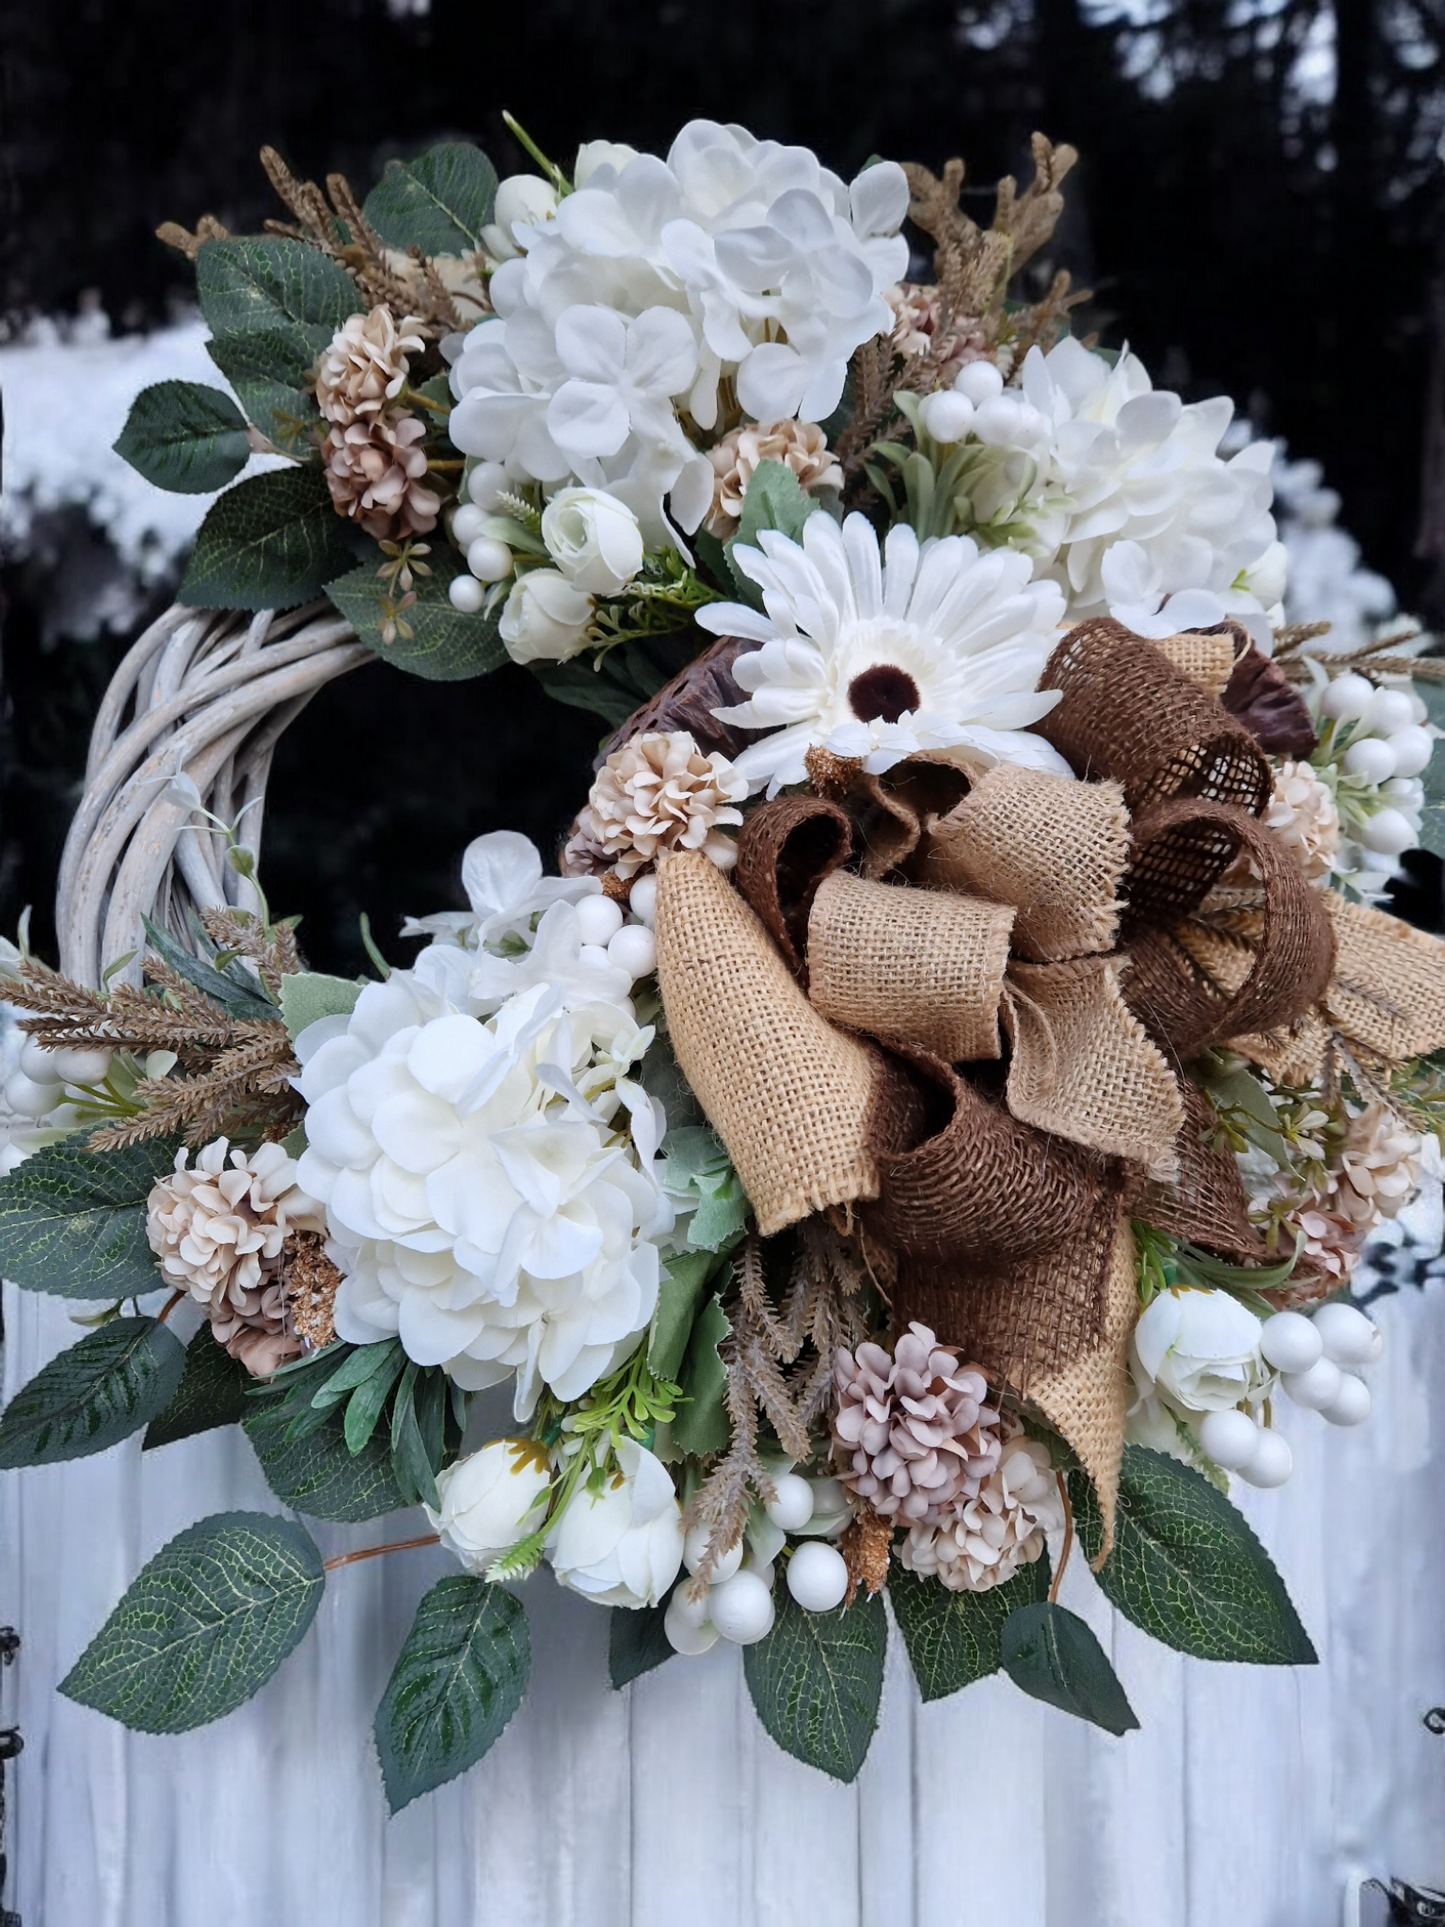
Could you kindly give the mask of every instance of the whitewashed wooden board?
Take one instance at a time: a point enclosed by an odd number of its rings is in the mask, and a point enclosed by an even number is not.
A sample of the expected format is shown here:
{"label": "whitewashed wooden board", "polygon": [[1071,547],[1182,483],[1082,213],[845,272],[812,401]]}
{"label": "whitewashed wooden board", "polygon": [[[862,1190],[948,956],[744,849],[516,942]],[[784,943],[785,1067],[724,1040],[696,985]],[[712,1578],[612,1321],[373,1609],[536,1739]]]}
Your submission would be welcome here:
{"label": "whitewashed wooden board", "polygon": [[[1184,1662],[1114,1616],[1076,1560],[1063,1594],[1100,1632],[1144,1727],[1117,1741],[1029,1701],[1000,1678],[923,1708],[895,1641],[879,1734],[857,1785],[844,1789],[782,1755],[754,1720],[734,1648],[670,1664],[617,1695],[606,1682],[607,1615],[536,1577],[525,1589],[535,1656],[531,1696],[489,1757],[466,1778],[387,1821],[369,1737],[371,1715],[419,1595],[449,1567],[439,1551],[406,1553],[333,1573],[313,1633],[256,1700],[218,1725],[174,1740],[132,1735],[52,1691],[142,1563],[183,1525],[224,1507],[275,1508],[246,1442],[233,1430],[140,1456],[137,1440],[72,1465],[0,1476],[0,1620],[20,1627],[24,1643],[15,1681],[26,1750],[12,1773],[13,1900],[28,1927],[284,1927],[333,1921],[356,1927],[924,1927],[1323,1927],[1338,1921],[1351,1874],[1393,1872],[1445,1887],[1445,1745],[1421,1721],[1445,1696],[1445,1287],[1381,1300],[1386,1345],[1370,1424],[1349,1434],[1291,1412],[1298,1472],[1283,1492],[1245,1495],[1246,1509],[1280,1565],[1325,1663],[1305,1672]],[[62,1304],[5,1287],[5,1398],[75,1335]],[[411,1514],[365,1528],[315,1527],[324,1553],[408,1535]]]}

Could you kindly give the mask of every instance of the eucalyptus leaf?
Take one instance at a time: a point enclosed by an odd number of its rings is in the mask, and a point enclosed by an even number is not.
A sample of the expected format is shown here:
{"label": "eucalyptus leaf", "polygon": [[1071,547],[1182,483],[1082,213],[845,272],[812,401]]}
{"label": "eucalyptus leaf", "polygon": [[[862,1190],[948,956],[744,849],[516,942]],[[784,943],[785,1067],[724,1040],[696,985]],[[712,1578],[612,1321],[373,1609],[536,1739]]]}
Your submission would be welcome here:
{"label": "eucalyptus leaf", "polygon": [[618,1690],[672,1658],[674,1650],[667,1638],[664,1628],[666,1601],[652,1607],[639,1608],[615,1607],[611,1609],[609,1629],[609,1678],[614,1689]]}
{"label": "eucalyptus leaf", "polygon": [[0,1274],[20,1287],[74,1299],[115,1300],[158,1290],[157,1260],[146,1235],[146,1204],[155,1181],[173,1171],[177,1145],[175,1139],[149,1139],[113,1152],[88,1152],[79,1135],[40,1149],[0,1180]]}
{"label": "eucalyptus leaf", "polygon": [[887,1641],[887,1624],[883,1595],[860,1595],[852,1606],[825,1613],[806,1613],[781,1584],[775,1590],[778,1617],[767,1637],[744,1649],[744,1672],[753,1703],[766,1730],[787,1753],[845,1783],[857,1778],[878,1721]]}
{"label": "eucalyptus leaf", "polygon": [[168,1403],[150,1421],[142,1441],[143,1452],[216,1428],[242,1422],[248,1412],[247,1394],[254,1381],[241,1362],[231,1357],[215,1336],[208,1319],[199,1326],[186,1349],[181,1377]]}
{"label": "eucalyptus leaf", "polygon": [[68,1697],[142,1732],[178,1733],[220,1718],[256,1694],[299,1642],[315,1615],[325,1583],[320,1553],[300,1523],[264,1513],[233,1512],[209,1517],[179,1534],[148,1562],[59,1688]]}
{"label": "eucalyptus leaf", "polygon": [[237,478],[250,456],[246,422],[232,400],[220,390],[190,381],[168,380],[146,388],[136,397],[114,450],[154,486],[174,492],[200,494],[217,491]]}
{"label": "eucalyptus leaf", "polygon": [[481,245],[481,230],[491,222],[498,182],[495,170],[485,153],[469,142],[448,142],[437,145],[412,161],[391,160],[363,206],[364,218],[388,246],[401,250],[415,244],[426,255],[460,255],[476,251]]}
{"label": "eucalyptus leaf", "polygon": [[320,467],[303,466],[264,473],[239,482],[219,497],[205,516],[177,598],[189,606],[252,610],[291,608],[312,599],[353,567],[354,557],[343,518],[337,514]]}
{"label": "eucalyptus leaf", "polygon": [[0,1469],[52,1463],[102,1452],[139,1429],[164,1409],[179,1384],[185,1360],[184,1348],[164,1324],[149,1316],[113,1319],[53,1359],[13,1397],[0,1416]]}
{"label": "eucalyptus leaf", "polygon": [[725,546],[729,568],[741,598],[756,608],[762,607],[762,591],[740,568],[735,550],[741,545],[756,547],[758,535],[767,528],[800,542],[804,525],[809,516],[820,509],[820,503],[803,490],[794,471],[782,462],[767,460],[759,463],[747,483],[738,530]]}
{"label": "eucalyptus leaf", "polygon": [[1028,1694],[1118,1736],[1140,1725],[1112,1668],[1092,1630],[1076,1614],[1046,1600],[1029,1604],[1015,1611],[1005,1623],[1000,1637],[1003,1666],[1015,1683]]}
{"label": "eucalyptus leaf", "polygon": [[321,1423],[306,1438],[287,1439],[287,1419],[267,1401],[261,1403],[244,1421],[245,1432],[256,1452],[270,1488],[283,1502],[314,1518],[357,1523],[405,1507],[410,1501],[397,1484],[385,1440],[373,1437],[358,1455],[348,1449],[340,1412],[321,1415]]}
{"label": "eucalyptus leaf", "polygon": [[508,659],[497,629],[497,614],[463,613],[450,602],[447,585],[465,567],[461,557],[444,542],[433,541],[425,561],[432,574],[414,579],[415,602],[399,613],[411,634],[398,631],[389,643],[381,634],[387,616],[381,603],[389,591],[370,562],[328,582],[326,593],[339,612],[351,623],[359,639],[391,665],[427,680],[458,681],[484,675]]}
{"label": "eucalyptus leaf", "polygon": [[414,1799],[465,1772],[492,1747],[524,1697],[530,1669],[530,1634],[522,1603],[502,1588],[459,1573],[443,1579],[423,1597],[378,1709],[375,1734],[389,1809],[395,1814]]}
{"label": "eucalyptus leaf", "polygon": [[279,994],[281,1013],[293,1043],[311,1023],[327,1016],[350,1014],[365,987],[364,983],[319,973],[301,972],[281,977]]}
{"label": "eucalyptus leaf", "polygon": [[1002,1668],[1001,1634],[1005,1623],[1016,1608],[1046,1599],[1050,1582],[1050,1563],[1046,1552],[1004,1584],[980,1592],[948,1590],[937,1578],[922,1578],[895,1565],[887,1589],[923,1701],[943,1698]]}

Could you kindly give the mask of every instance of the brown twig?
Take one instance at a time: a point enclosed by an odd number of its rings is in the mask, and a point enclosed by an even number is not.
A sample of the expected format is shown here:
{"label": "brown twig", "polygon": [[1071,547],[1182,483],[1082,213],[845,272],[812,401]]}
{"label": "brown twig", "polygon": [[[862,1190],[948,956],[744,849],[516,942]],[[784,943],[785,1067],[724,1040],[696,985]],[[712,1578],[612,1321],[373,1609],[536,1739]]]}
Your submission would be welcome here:
{"label": "brown twig", "polygon": [[434,1532],[403,1541],[370,1548],[360,1549],[336,1556],[323,1562],[323,1571],[330,1572],[345,1566],[392,1553],[440,1543],[440,1536]]}
{"label": "brown twig", "polygon": [[1064,1512],[1064,1537],[1058,1565],[1051,1582],[1048,1597],[1050,1604],[1056,1603],[1061,1585],[1073,1546],[1074,1538],[1073,1516],[1065,1478],[1062,1472],[1056,1471],[1055,1475]]}

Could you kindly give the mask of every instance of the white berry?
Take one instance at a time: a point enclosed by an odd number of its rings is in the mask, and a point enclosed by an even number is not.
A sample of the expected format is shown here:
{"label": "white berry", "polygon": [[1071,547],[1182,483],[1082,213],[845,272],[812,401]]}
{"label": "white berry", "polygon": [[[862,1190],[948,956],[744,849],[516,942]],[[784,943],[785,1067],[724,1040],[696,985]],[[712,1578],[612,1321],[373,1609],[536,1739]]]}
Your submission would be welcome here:
{"label": "white berry", "polygon": [[1286,1440],[1274,1429],[1261,1430],[1253,1461],[1245,1468],[1241,1468],[1239,1476],[1251,1485],[1266,1489],[1279,1486],[1286,1482],[1292,1471],[1292,1453]]}
{"label": "white berry", "polygon": [[1353,742],[1345,752],[1343,764],[1347,773],[1373,784],[1380,784],[1395,776],[1398,772],[1395,754],[1389,742],[1375,737],[1366,737]]}
{"label": "white berry", "polygon": [[1430,763],[1435,748],[1435,740],[1425,728],[1417,724],[1412,724],[1390,734],[1388,741],[1395,758],[1395,772],[1398,777],[1409,778],[1421,775]]}
{"label": "white berry", "polygon": [[955,377],[954,390],[967,398],[977,407],[1003,392],[1003,377],[996,365],[986,360],[977,360],[966,364]]}
{"label": "white berry", "polygon": [[1322,1410],[1333,1402],[1340,1389],[1341,1374],[1338,1366],[1328,1358],[1322,1357],[1306,1371],[1296,1374],[1285,1374],[1282,1381],[1285,1390],[1295,1403],[1309,1409]]}
{"label": "white berry", "polygon": [[1331,681],[1321,700],[1321,711],[1326,717],[1341,721],[1355,720],[1363,716],[1370,704],[1375,693],[1374,686],[1365,678],[1353,672],[1347,672]]}
{"label": "white berry", "polygon": [[740,1571],[726,1581],[712,1586],[709,1595],[709,1615],[713,1625],[720,1636],[737,1645],[750,1645],[765,1637],[774,1624],[775,1610],[771,1591],[759,1574],[749,1571]]}
{"label": "white berry", "polygon": [[674,1614],[679,1623],[698,1628],[707,1623],[710,1617],[709,1596],[708,1588],[704,1588],[701,1597],[695,1601],[689,1597],[690,1589],[688,1584],[680,1583],[676,1588],[669,1602],[669,1612]]}
{"label": "white berry", "polygon": [[587,969],[599,969],[606,968],[610,962],[608,949],[603,946],[583,943],[579,949],[579,960]]}
{"label": "white berry", "polygon": [[961,441],[971,428],[975,412],[974,405],[967,396],[954,390],[945,390],[928,396],[920,406],[920,416],[925,430],[934,441],[945,444]]}
{"label": "white berry", "polygon": [[808,1540],[796,1548],[788,1563],[786,1575],[789,1592],[798,1605],[808,1612],[828,1612],[840,1604],[847,1590],[848,1570],[842,1555],[832,1546],[821,1540]]}
{"label": "white berry", "polygon": [[628,902],[629,911],[645,927],[652,928],[654,923],[657,891],[657,879],[654,872],[639,877],[633,882]]}
{"label": "white berry", "polygon": [[466,552],[468,569],[480,582],[491,583],[501,581],[511,574],[513,567],[513,556],[506,544],[491,537],[483,535],[473,540],[468,546]]}
{"label": "white berry", "polygon": [[1331,1403],[1322,1409],[1321,1416],[1330,1424],[1346,1427],[1363,1423],[1369,1416],[1372,1404],[1370,1390],[1361,1378],[1349,1373],[1342,1373],[1340,1391]]}
{"label": "white berry", "polygon": [[1416,845],[1419,836],[1416,828],[1402,812],[1389,806],[1368,817],[1357,833],[1359,840],[1368,850],[1387,856],[1396,856]]}
{"label": "white berry", "polygon": [[650,930],[640,924],[622,926],[610,940],[607,946],[607,952],[613,963],[621,967],[635,980],[645,977],[656,969],[657,955],[655,938]]}
{"label": "white berry", "polygon": [[1296,1373],[1307,1371],[1321,1357],[1323,1349],[1323,1335],[1309,1318],[1295,1311],[1282,1311],[1264,1320],[1260,1340],[1260,1349],[1266,1361],[1281,1372]]}
{"label": "white berry", "polygon": [[[695,1572],[704,1558],[711,1536],[712,1528],[701,1524],[690,1528],[684,1539],[683,1562],[689,1574]],[[733,1576],[741,1567],[745,1549],[742,1537],[715,1562],[708,1576],[711,1584],[717,1584]]]}
{"label": "white berry", "polygon": [[42,1117],[60,1103],[63,1093],[58,1083],[39,1083],[17,1069],[6,1082],[4,1089],[5,1100],[10,1109],[19,1115],[35,1119]]}
{"label": "white berry", "polygon": [[607,947],[612,937],[623,927],[623,914],[620,906],[611,898],[601,894],[583,897],[576,905],[577,924],[582,943]]}
{"label": "white berry", "polygon": [[470,574],[457,574],[449,584],[448,593],[452,605],[462,613],[475,613],[480,610],[485,600],[486,591],[482,583]]}
{"label": "white berry", "polygon": [[504,465],[497,462],[482,462],[472,469],[468,477],[467,487],[471,502],[484,512],[495,512],[502,507],[501,495],[510,485]]}
{"label": "white berry", "polygon": [[1375,1345],[1377,1329],[1372,1321],[1352,1305],[1342,1302],[1324,1304],[1314,1313],[1313,1326],[1321,1341],[1325,1356],[1338,1365],[1355,1365],[1369,1362]]}
{"label": "white berry", "polygon": [[461,505],[455,512],[452,519],[451,532],[454,540],[463,551],[474,541],[484,535],[487,519],[485,512],[470,501]]}
{"label": "white berry", "polygon": [[697,1656],[707,1651],[716,1643],[719,1636],[715,1627],[705,1618],[701,1624],[695,1624],[686,1616],[685,1601],[682,1606],[684,1588],[680,1588],[673,1594],[664,1617],[664,1633],[675,1652],[685,1656]]}
{"label": "white berry", "polygon": [[774,1481],[776,1497],[764,1507],[768,1517],[775,1525],[789,1531],[797,1531],[808,1524],[814,1512],[813,1488],[807,1479],[795,1473],[788,1473],[780,1476]]}
{"label": "white berry", "polygon": [[1225,1470],[1242,1472],[1254,1462],[1261,1435],[1260,1430],[1247,1414],[1236,1409],[1207,1412],[1200,1421],[1198,1435],[1200,1447],[1206,1456]]}
{"label": "white berry", "polygon": [[[76,1046],[45,1054],[52,1060],[51,1074],[70,1084],[92,1086],[102,1082],[109,1072],[114,1052],[104,1047],[88,1048]],[[37,1081],[49,1081],[43,1077]]]}
{"label": "white berry", "polygon": [[1388,735],[1415,722],[1414,707],[1408,694],[1401,690],[1382,688],[1374,692],[1364,718],[1365,725],[1373,731]]}

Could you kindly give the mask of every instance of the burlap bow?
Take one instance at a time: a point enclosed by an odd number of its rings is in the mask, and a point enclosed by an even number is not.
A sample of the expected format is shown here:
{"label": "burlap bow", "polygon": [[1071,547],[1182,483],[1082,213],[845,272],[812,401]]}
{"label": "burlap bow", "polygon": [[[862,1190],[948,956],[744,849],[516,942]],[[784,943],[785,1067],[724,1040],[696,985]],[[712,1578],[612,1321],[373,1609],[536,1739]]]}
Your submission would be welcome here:
{"label": "burlap bow", "polygon": [[[1246,1037],[1261,1051],[1293,1048],[1345,1006],[1351,993],[1332,972],[1338,929],[1344,958],[1389,918],[1332,915],[1258,817],[1270,795],[1271,771],[1255,740],[1215,699],[1235,656],[1233,636],[1174,638],[1156,647],[1105,621],[1066,635],[1041,679],[1062,698],[1041,726],[1082,781],[1002,765],[984,772],[962,752],[909,761],[879,779],[832,771],[851,808],[821,796],[790,796],[752,812],[740,838],[736,890],[703,856],[677,852],[660,865],[656,923],[661,991],[677,1058],[730,1152],[765,1236],[828,1206],[860,1207],[867,1232],[896,1260],[895,1314],[922,1317],[1037,1407],[1072,1444],[1097,1487],[1109,1543],[1122,1442],[1127,1339],[1135,1316],[1132,1210],[1147,1186],[1150,1219],[1237,1255],[1260,1256],[1235,1167],[1206,1143],[1207,1106],[1180,1071],[1209,1042]],[[1243,852],[1259,883],[1231,926],[1195,921],[1215,885]],[[1402,993],[1400,1034],[1417,1043],[1433,1021]],[[1422,963],[1411,931],[1408,974]]]}

